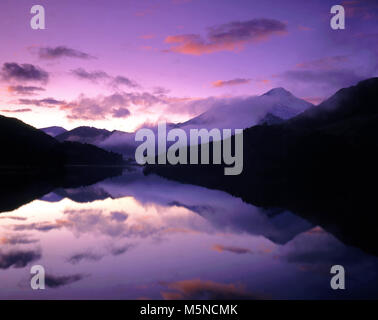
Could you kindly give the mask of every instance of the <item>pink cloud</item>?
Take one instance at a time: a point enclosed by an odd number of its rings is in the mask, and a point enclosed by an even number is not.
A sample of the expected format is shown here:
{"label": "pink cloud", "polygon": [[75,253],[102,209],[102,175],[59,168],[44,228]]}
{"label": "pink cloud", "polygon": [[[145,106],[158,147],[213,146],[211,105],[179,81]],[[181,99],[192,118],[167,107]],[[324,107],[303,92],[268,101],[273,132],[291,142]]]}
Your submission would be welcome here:
{"label": "pink cloud", "polygon": [[209,29],[205,38],[198,34],[188,34],[172,36],[168,36],[164,41],[172,46],[166,51],[192,55],[197,55],[208,54],[221,51],[238,51],[243,50],[246,45],[251,43],[255,43],[268,40],[272,35],[283,35],[287,33],[286,24],[280,21],[271,19],[254,19],[247,21],[237,21],[210,28]]}
{"label": "pink cloud", "polygon": [[12,113],[20,113],[29,112],[33,111],[29,108],[24,108],[22,109],[6,109],[0,110],[1,112]]}
{"label": "pink cloud", "polygon": [[234,79],[225,81],[221,80],[219,80],[211,83],[213,87],[218,87],[231,86],[247,84],[251,82],[251,79],[247,79],[238,78]]}

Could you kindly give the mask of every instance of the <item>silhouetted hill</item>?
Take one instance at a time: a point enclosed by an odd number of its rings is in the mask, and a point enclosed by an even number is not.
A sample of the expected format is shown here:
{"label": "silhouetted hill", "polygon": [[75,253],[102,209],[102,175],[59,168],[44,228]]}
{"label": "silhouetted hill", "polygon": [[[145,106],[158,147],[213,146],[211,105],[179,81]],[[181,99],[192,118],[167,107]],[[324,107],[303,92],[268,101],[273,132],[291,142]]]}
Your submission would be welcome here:
{"label": "silhouetted hill", "polygon": [[86,143],[95,144],[105,139],[113,133],[104,129],[98,129],[93,127],[81,126],[83,127],[78,127],[72,130],[68,131],[56,136],[56,139],[61,142],[66,141]]}
{"label": "silhouetted hill", "polygon": [[60,143],[52,137],[37,129],[24,123],[18,119],[0,116],[0,145],[1,149],[0,166],[13,166],[28,165],[50,167],[66,165],[89,164],[97,164],[101,165],[122,164],[122,156],[111,152],[106,151],[94,146],[70,142]]}
{"label": "silhouetted hill", "polygon": [[240,176],[224,176],[224,165],[155,165],[146,167],[145,173],[157,173],[168,178],[223,190],[240,197],[246,201],[260,206],[285,208],[302,215],[313,222],[318,223],[344,241],[378,254],[378,248],[376,236],[378,229],[378,202],[374,185],[378,179],[378,77],[359,82],[356,86],[340,90],[333,96],[316,107],[309,109],[297,116],[280,124],[268,126],[255,126],[244,131],[244,170]]}
{"label": "silhouetted hill", "polygon": [[59,165],[64,163],[64,157],[58,149],[58,143],[55,139],[41,131],[38,130],[33,127],[28,125],[17,119],[0,116],[0,142],[1,150],[0,165],[7,165],[40,164],[42,165],[55,164]]}
{"label": "silhouetted hill", "polygon": [[57,126],[51,126],[53,127],[40,128],[40,130],[53,137],[55,137],[67,131],[65,128]]}

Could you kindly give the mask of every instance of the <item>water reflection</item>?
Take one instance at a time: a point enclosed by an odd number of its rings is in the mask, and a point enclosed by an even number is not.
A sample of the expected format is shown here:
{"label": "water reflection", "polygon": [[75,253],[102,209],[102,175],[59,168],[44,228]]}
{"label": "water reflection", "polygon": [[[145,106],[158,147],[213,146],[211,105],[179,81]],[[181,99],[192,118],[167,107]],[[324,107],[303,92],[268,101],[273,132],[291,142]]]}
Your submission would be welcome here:
{"label": "water reflection", "polygon": [[[286,298],[354,298],[378,296],[375,286],[377,282],[378,259],[364,253],[358,249],[346,246],[324,230],[285,210],[257,208],[223,192],[169,181],[153,175],[145,176],[138,170],[131,170],[121,176],[108,179],[91,186],[67,189],[58,189],[13,211],[0,214],[0,273],[1,281],[0,298],[115,299],[215,299],[230,298],[243,299]],[[329,269],[334,264],[343,264],[348,272],[347,284],[348,290],[341,292],[331,291]],[[46,291],[32,291],[29,285],[30,267],[34,264],[42,264],[46,269]]]}

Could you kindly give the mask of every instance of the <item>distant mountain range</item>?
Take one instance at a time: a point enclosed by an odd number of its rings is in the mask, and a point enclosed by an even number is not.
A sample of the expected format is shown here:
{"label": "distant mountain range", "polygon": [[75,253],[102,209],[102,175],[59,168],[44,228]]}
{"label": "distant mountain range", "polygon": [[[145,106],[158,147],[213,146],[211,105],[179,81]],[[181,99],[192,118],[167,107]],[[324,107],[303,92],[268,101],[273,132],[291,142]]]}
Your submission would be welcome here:
{"label": "distant mountain range", "polygon": [[[168,126],[179,128],[188,131],[193,128],[198,129],[204,128],[209,129],[217,128],[221,129],[225,128],[230,129],[244,129],[259,124],[276,124],[293,117],[306,110],[313,107],[313,105],[304,100],[297,98],[289,92],[282,88],[275,88],[260,96],[256,96],[245,98],[225,100],[221,102],[214,102],[214,106],[202,114],[186,122],[177,124],[168,124]],[[120,153],[126,158],[134,158],[135,150],[138,145],[135,141],[134,137],[134,133],[119,131],[111,131],[84,126],[67,131],[63,128],[57,127],[50,127],[41,129],[61,142],[66,141],[72,141],[92,144],[109,151]],[[157,127],[153,127],[152,130],[157,131]]]}

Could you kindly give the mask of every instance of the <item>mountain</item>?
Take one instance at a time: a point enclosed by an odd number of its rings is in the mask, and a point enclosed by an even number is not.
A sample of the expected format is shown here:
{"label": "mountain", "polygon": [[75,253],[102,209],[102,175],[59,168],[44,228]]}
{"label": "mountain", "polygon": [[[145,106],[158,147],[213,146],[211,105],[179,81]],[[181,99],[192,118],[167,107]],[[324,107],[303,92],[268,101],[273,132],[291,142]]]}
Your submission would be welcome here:
{"label": "mountain", "polygon": [[261,119],[260,120],[257,124],[260,125],[270,125],[279,124],[285,121],[281,118],[269,112]]}
{"label": "mountain", "polygon": [[42,131],[28,125],[17,119],[0,116],[0,144],[2,151],[0,161],[0,165],[14,166],[19,165],[28,165],[48,167],[53,167],[65,165],[103,164],[122,164],[122,156],[114,153],[103,150],[95,146],[73,142],[68,142],[60,143],[55,139]]}
{"label": "mountain", "polygon": [[256,96],[245,98],[230,99],[219,103],[215,103],[215,106],[197,117],[178,125],[183,129],[199,128],[213,129],[211,128],[228,129],[244,129],[258,124],[262,122],[267,118],[274,118],[275,122],[289,119],[299,114],[308,109],[312,109],[313,105],[307,101],[297,98],[289,92],[282,88],[275,88],[260,96]]}
{"label": "mountain", "polygon": [[99,141],[96,145],[106,150],[122,154],[125,159],[134,159],[135,151],[137,144],[135,141],[135,134],[127,132],[119,131],[114,131],[108,136],[100,142]]}
{"label": "mountain", "polygon": [[56,139],[61,142],[77,142],[91,144],[108,151],[118,153],[123,155],[126,159],[130,158],[134,158],[135,150],[137,145],[134,139],[134,133],[130,133],[116,130],[110,131],[103,129],[99,129],[92,127],[82,126],[69,131],[63,133],[56,136]]}
{"label": "mountain", "polygon": [[224,190],[257,206],[285,208],[302,216],[336,235],[339,239],[373,253],[378,254],[375,236],[378,229],[378,204],[375,185],[378,178],[378,78],[372,78],[361,82],[354,86],[340,90],[334,95],[319,105],[279,124],[269,126],[259,125],[246,129],[243,134],[244,146],[244,168],[242,174],[235,176],[224,176],[224,165],[150,165],[146,167],[145,174],[156,173],[165,177],[183,182]]}
{"label": "mountain", "polygon": [[[319,105],[309,109],[298,115],[279,124],[267,126],[258,124],[243,131],[244,149],[244,169],[241,175],[228,177],[223,174],[223,165],[213,166],[209,165],[179,166],[148,166],[148,170],[162,170],[166,172],[199,170],[206,176],[212,177],[214,184],[221,183],[224,179],[237,180],[249,178],[248,184],[268,185],[270,181],[277,184],[280,179],[289,179],[293,181],[293,177],[303,180],[310,175],[317,181],[322,177],[329,181],[330,176],[324,177],[325,173],[332,167],[334,171],[328,173],[333,176],[337,171],[340,175],[355,172],[357,164],[376,171],[371,159],[374,159],[378,152],[377,148],[378,142],[378,78],[373,78],[361,82],[353,87],[342,89]],[[201,175],[190,174],[190,178],[201,180]],[[235,187],[232,182],[229,187],[235,191]],[[347,169],[344,173],[340,172],[340,168]],[[313,181],[308,185],[313,188]],[[214,175],[215,171],[221,173]],[[172,178],[175,174],[169,174]],[[308,170],[311,166],[312,170]]]}
{"label": "mountain", "polygon": [[104,129],[98,129],[93,127],[81,126],[69,131],[60,134],[56,136],[56,139],[61,142],[66,141],[85,143],[96,145],[108,137],[113,133],[109,131]]}
{"label": "mountain", "polygon": [[57,126],[53,126],[51,127],[41,128],[40,130],[53,137],[55,137],[65,132],[67,132],[67,130],[62,127]]}

